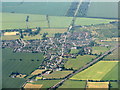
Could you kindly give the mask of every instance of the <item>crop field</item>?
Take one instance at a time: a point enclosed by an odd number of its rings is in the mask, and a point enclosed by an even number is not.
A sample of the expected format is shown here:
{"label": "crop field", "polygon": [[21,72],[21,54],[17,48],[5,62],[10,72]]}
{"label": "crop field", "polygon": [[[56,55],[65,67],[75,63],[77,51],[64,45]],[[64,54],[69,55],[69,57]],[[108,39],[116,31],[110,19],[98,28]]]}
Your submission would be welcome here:
{"label": "crop field", "polygon": [[21,37],[18,35],[5,35],[7,36],[2,36],[2,40],[12,40],[19,39]]}
{"label": "crop field", "polygon": [[42,76],[45,78],[51,79],[52,78],[63,78],[69,74],[73,72],[74,71],[56,71],[50,74]]}
{"label": "crop field", "polygon": [[110,82],[111,86],[111,88],[118,88],[118,82]]}
{"label": "crop field", "polygon": [[118,80],[118,72],[117,71],[119,70],[115,69],[118,67],[118,61],[99,61],[99,62],[92,66],[87,69],[86,69],[83,71],[77,74],[72,77],[71,78],[71,79],[78,80]]}
{"label": "crop field", "polygon": [[[2,71],[3,69],[3,75],[2,73],[3,77],[3,87],[8,88],[12,87],[13,88],[18,88],[24,83],[25,79],[16,78],[12,78],[8,76],[13,72],[24,73],[22,74],[28,75],[37,68],[38,68],[38,66],[42,63],[43,59],[43,55],[40,53],[34,53],[36,54],[32,53],[14,53],[10,50],[12,49],[5,48],[7,49],[3,49],[2,52],[2,63],[3,67]],[[32,61],[33,60],[35,61]]]}
{"label": "crop field", "polygon": [[37,69],[30,74],[32,75],[37,75],[43,72],[44,71],[46,70],[41,69]]}
{"label": "crop field", "polygon": [[109,82],[88,82],[87,84],[87,88],[110,88],[108,86]]}
{"label": "crop field", "polygon": [[35,84],[27,83],[24,87],[25,89],[29,88],[27,89],[33,89],[33,88],[37,90],[39,90],[39,88],[40,88],[44,85],[39,84]]}
{"label": "crop field", "polygon": [[96,47],[92,47],[92,54],[98,54],[98,55],[107,51],[111,48],[110,47],[106,48],[108,47],[104,47],[94,46]]}
{"label": "crop field", "polygon": [[15,35],[20,32],[5,32],[4,35]]}
{"label": "crop field", "polygon": [[58,89],[58,90],[62,88],[85,88],[86,82],[84,81],[79,81],[75,80],[77,81],[73,80],[68,80],[64,82]]}
{"label": "crop field", "polygon": [[[107,60],[105,59],[110,60],[117,59],[118,60],[120,56],[118,53],[118,49],[117,49],[103,59]],[[120,48],[119,47],[119,49],[120,49]]]}
{"label": "crop field", "polygon": [[72,49],[70,53],[73,54],[78,53],[80,51],[77,49]]}
{"label": "crop field", "polygon": [[[42,28],[44,27],[48,27],[48,24],[46,19],[46,15],[29,14],[24,14],[8,13],[2,13],[2,24],[3,22],[1,30],[8,29],[20,29],[18,28],[25,29],[26,27],[26,23],[25,21],[27,16],[29,16],[29,22],[28,24],[29,28],[42,27]],[[72,17],[58,16],[49,16],[50,26],[52,28],[65,28],[69,26],[72,20]],[[86,18],[82,18],[78,17],[75,23],[77,24],[75,25],[89,25],[94,24],[107,23],[111,21],[112,21],[114,20],[104,19]]]}
{"label": "crop field", "polygon": [[81,55],[77,56],[77,58],[75,59],[68,59],[68,60],[65,64],[65,68],[72,68],[76,70],[77,69],[81,68],[82,67],[91,61],[93,60],[91,59],[93,59],[97,56],[89,55],[79,56]]}
{"label": "crop field", "polygon": [[38,81],[33,82],[30,84],[36,84],[34,85],[38,84],[42,84],[43,86],[40,88],[49,88],[54,85],[61,81],[62,80],[40,80]]}

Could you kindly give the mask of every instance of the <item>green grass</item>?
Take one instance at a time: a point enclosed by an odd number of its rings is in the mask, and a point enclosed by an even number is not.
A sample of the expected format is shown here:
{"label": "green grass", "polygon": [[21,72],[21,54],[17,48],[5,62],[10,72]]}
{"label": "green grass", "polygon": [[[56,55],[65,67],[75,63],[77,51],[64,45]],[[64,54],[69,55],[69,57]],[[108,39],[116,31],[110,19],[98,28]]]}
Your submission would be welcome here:
{"label": "green grass", "polygon": [[70,53],[73,54],[75,54],[79,52],[79,50],[77,49],[72,49]]}
{"label": "green grass", "polygon": [[63,85],[59,87],[58,90],[62,88],[85,88],[86,82],[84,81],[77,81],[71,80],[67,80],[62,84]]}
{"label": "green grass", "polygon": [[111,86],[111,88],[118,88],[118,82],[110,82]]}
{"label": "green grass", "polygon": [[[46,22],[46,17],[45,15],[29,14],[23,14],[7,13],[2,13],[2,22],[3,24],[1,29],[3,30],[6,29],[13,29],[26,28],[26,24],[25,21],[27,16],[29,15],[30,19],[29,17],[29,28],[42,27],[48,27],[47,20]],[[49,16],[50,22],[50,26],[56,28],[56,27],[58,28],[62,28],[60,27],[64,28],[69,26],[72,20],[72,17],[56,16]],[[94,24],[107,23],[111,21],[112,21],[114,20],[102,19],[86,18],[80,18],[78,17],[76,21],[76,25],[89,25]]]}
{"label": "green grass", "polygon": [[42,84],[43,85],[42,88],[49,88],[57,83],[61,81],[62,80],[41,80],[37,81],[31,83],[33,84]]}
{"label": "green grass", "polygon": [[117,80],[118,78],[117,79],[118,75],[117,77],[118,74],[112,69],[119,63],[116,61],[99,61],[99,62],[92,66],[77,74],[70,79],[81,80]]}
{"label": "green grass", "polygon": [[63,78],[69,74],[73,72],[71,71],[54,71],[54,72],[48,75],[45,75],[42,77],[47,78]]}
{"label": "green grass", "polygon": [[119,57],[120,57],[118,53],[118,49],[116,49],[116,50],[111,53],[112,54],[107,55],[104,59],[109,59],[110,60],[115,59],[119,59]]}
{"label": "green grass", "polygon": [[92,47],[92,54],[98,54],[98,55],[103,53],[109,50],[110,48],[111,47],[106,48],[108,47],[95,46],[96,47]]}
{"label": "green grass", "polygon": [[[13,72],[17,72],[22,73],[28,75],[34,70],[42,63],[43,59],[43,55],[40,53],[14,53],[10,50],[12,49],[5,48],[7,49],[3,49],[2,52],[2,60],[3,70],[2,68],[3,72],[3,80],[2,78],[3,82],[3,88],[18,88],[23,84],[25,80],[23,79],[16,78],[14,79],[15,78],[10,78],[9,75]],[[33,59],[35,61],[30,61]],[[22,59],[22,61],[19,60]],[[39,61],[36,60],[39,59]]]}
{"label": "green grass", "polygon": [[88,62],[92,61],[92,58],[93,60],[96,56],[89,55],[79,56],[81,55],[77,56],[77,58],[75,59],[70,59],[72,58],[68,59],[68,60],[65,64],[65,68],[71,68],[75,69],[75,70],[80,68],[87,64]]}

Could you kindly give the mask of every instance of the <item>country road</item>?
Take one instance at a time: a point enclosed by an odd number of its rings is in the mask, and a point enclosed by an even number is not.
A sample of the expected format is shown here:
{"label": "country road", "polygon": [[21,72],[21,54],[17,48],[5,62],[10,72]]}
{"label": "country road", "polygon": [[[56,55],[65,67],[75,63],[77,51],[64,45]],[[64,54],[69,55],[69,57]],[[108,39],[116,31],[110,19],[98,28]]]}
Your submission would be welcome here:
{"label": "country road", "polygon": [[72,77],[74,75],[80,72],[94,64],[101,60],[104,56],[108,55],[109,53],[115,51],[113,50],[117,49],[118,46],[115,46],[115,47],[106,52],[99,57],[95,59],[83,67],[76,71],[70,74],[64,79],[53,86],[48,89],[51,90],[52,90],[57,88],[61,85],[68,79]]}

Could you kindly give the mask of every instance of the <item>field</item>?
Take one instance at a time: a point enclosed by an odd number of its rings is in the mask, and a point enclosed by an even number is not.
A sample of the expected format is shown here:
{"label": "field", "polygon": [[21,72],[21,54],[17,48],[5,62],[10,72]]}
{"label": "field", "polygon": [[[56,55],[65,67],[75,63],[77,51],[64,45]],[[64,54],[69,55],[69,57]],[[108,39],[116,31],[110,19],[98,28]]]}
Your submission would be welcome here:
{"label": "field", "polygon": [[[30,90],[34,88],[35,90],[39,90],[43,85],[39,84],[41,85],[37,84],[34,84],[28,83],[24,86],[25,89],[29,90],[30,88]],[[27,89],[27,88],[28,88],[29,89]]]}
{"label": "field", "polygon": [[86,82],[84,81],[79,81],[75,80],[77,81],[72,80],[68,80],[64,82],[58,89],[58,90],[62,88],[85,88]]}
{"label": "field", "polygon": [[111,88],[118,88],[118,82],[110,82],[111,86]]}
{"label": "field", "polygon": [[78,53],[80,51],[77,49],[72,49],[70,53],[73,54]]}
{"label": "field", "polygon": [[87,88],[108,88],[108,86],[109,82],[87,82]]}
{"label": "field", "polygon": [[18,35],[5,35],[7,36],[2,36],[2,40],[12,40],[19,39],[21,37]]}
{"label": "field", "polygon": [[48,88],[52,86],[61,81],[62,80],[41,80],[33,82],[30,84],[41,84],[44,85],[40,88]]}
{"label": "field", "polygon": [[20,32],[5,32],[4,35],[15,35]]}
{"label": "field", "polygon": [[[12,49],[5,48],[7,49],[3,49],[2,52],[2,63],[3,67],[2,65],[3,74],[2,72],[3,78],[2,77],[3,83],[3,89],[4,87],[7,88],[18,88],[24,83],[25,79],[16,78],[12,78],[8,76],[13,72],[16,72],[25,74],[26,75],[30,75],[30,73],[36,69],[41,64],[43,60],[43,55],[40,53],[34,53],[36,54],[32,53],[14,53],[10,50]],[[36,60],[40,59],[39,60],[39,61]],[[35,61],[30,61],[33,60]]]}
{"label": "field", "polygon": [[50,78],[48,79],[55,78],[63,78],[69,74],[73,72],[71,71],[56,71],[48,75],[45,75],[42,77],[46,78]]}
{"label": "field", "polygon": [[91,61],[93,61],[91,60],[95,58],[96,57],[91,55],[87,55],[81,56],[79,54],[79,57],[78,55],[76,59],[68,59],[68,60],[65,64],[65,68],[72,68],[76,70],[77,69],[81,68],[82,67]]}
{"label": "field", "polygon": [[87,69],[86,69],[83,71],[73,76],[71,79],[80,80],[118,80],[118,73],[116,69],[115,70],[115,66],[117,69],[118,65],[117,67],[118,63],[118,61],[99,61],[99,62],[92,66]]}
{"label": "field", "polygon": [[[103,59],[107,60],[105,59],[109,60],[116,59],[118,60],[120,56],[119,57],[118,50],[117,48],[115,51],[114,51]],[[119,47],[119,49],[120,49],[120,48]]]}
{"label": "field", "polygon": [[[42,28],[46,27],[47,29],[48,25],[46,18],[46,15],[42,15],[30,14],[24,14],[8,13],[2,13],[2,22],[3,24],[1,30],[8,29],[18,29],[20,28],[25,29],[26,27],[26,23],[25,21],[27,16],[29,16],[29,22],[28,24],[29,28],[42,27]],[[67,28],[70,24],[72,20],[72,17],[58,16],[49,16],[50,23],[50,27],[53,28]],[[104,19],[86,18],[80,18],[78,17],[75,23],[77,24],[75,25],[89,25],[94,24],[107,23],[111,21],[112,21],[114,20]]]}
{"label": "field", "polygon": [[103,53],[109,50],[110,48],[111,47],[106,48],[108,47],[104,47],[94,46],[96,47],[92,47],[92,54],[98,54],[98,55]]}
{"label": "field", "polygon": [[30,74],[32,75],[37,75],[43,72],[44,71],[46,71],[41,69],[37,69]]}

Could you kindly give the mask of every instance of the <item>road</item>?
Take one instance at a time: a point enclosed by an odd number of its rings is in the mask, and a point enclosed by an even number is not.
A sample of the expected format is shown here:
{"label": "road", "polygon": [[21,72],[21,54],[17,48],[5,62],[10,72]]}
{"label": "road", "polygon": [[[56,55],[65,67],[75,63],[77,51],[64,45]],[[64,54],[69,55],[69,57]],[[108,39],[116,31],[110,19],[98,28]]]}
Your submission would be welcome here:
{"label": "road", "polygon": [[99,57],[95,59],[91,62],[86,65],[78,70],[70,74],[64,79],[53,86],[48,89],[50,90],[55,89],[59,87],[61,85],[68,79],[72,77],[74,75],[80,72],[94,64],[101,60],[104,56],[108,55],[109,53],[115,51],[113,50],[117,49],[118,46],[115,46],[115,47],[106,52]]}

